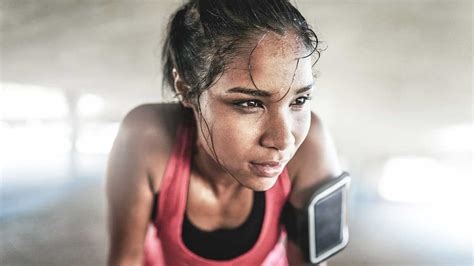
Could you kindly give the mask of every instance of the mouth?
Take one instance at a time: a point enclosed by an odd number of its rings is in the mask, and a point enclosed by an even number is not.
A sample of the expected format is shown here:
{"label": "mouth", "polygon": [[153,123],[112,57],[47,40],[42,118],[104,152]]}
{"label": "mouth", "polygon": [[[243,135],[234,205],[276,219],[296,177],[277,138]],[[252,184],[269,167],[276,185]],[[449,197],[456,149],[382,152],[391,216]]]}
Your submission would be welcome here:
{"label": "mouth", "polygon": [[286,161],[269,161],[259,162],[251,161],[250,163],[250,167],[253,172],[258,176],[263,177],[274,177],[280,174],[282,171]]}

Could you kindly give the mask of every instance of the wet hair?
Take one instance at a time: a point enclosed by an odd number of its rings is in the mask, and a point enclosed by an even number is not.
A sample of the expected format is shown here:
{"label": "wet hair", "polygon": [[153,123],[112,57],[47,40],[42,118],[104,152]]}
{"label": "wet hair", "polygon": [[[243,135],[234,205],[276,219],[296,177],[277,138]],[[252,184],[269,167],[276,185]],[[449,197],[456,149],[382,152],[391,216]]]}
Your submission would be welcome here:
{"label": "wet hair", "polygon": [[273,32],[279,35],[283,35],[288,32],[294,33],[297,37],[304,44],[308,51],[308,56],[315,56],[314,64],[318,59],[321,51],[318,47],[319,41],[317,36],[297,9],[288,0],[191,0],[182,5],[172,16],[168,25],[167,33],[162,52],[163,76],[163,84],[174,92],[174,83],[173,68],[177,71],[181,79],[188,88],[187,95],[180,95],[186,99],[197,99],[207,89],[225,72],[226,68],[232,61],[237,56],[245,49],[245,44],[257,40],[266,33]]}

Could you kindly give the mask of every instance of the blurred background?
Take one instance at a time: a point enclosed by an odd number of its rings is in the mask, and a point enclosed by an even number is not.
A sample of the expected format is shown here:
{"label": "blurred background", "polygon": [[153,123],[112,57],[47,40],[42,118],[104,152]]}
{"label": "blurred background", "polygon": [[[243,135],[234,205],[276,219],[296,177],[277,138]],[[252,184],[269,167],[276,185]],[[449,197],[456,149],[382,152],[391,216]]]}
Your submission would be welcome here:
{"label": "blurred background", "polygon": [[[310,22],[327,48],[317,65],[317,89],[312,106],[329,128],[344,166],[353,176],[350,215],[351,242],[344,251],[330,260],[330,265],[473,265],[473,126],[472,122],[473,44],[472,2],[457,0],[350,0],[298,0],[297,5]],[[0,265],[105,265],[107,249],[106,212],[104,177],[107,156],[121,120],[130,109],[142,103],[163,101],[161,89],[160,51],[165,25],[170,15],[182,1],[54,1],[0,0],[0,176]]]}

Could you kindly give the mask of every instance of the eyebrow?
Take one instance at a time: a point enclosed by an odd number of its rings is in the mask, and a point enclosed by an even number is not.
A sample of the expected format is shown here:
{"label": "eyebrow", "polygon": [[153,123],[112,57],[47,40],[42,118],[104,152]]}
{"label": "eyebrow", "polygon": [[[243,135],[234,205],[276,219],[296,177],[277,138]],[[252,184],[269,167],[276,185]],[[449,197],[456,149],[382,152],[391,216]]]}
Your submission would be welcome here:
{"label": "eyebrow", "polygon": [[[271,97],[272,93],[269,92],[264,90],[259,90],[252,88],[239,87],[235,87],[226,91],[226,93],[236,93],[245,94],[258,97]],[[298,89],[296,90],[295,94],[299,94],[307,91],[312,89],[314,85],[314,83],[311,84],[306,86]]]}

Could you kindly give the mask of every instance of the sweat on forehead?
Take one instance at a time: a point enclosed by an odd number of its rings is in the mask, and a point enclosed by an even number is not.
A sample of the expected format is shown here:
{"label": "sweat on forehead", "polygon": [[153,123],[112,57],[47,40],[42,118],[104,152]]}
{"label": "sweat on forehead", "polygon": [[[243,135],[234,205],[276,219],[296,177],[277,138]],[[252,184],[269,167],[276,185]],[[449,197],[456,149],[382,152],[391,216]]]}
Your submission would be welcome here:
{"label": "sweat on forehead", "polygon": [[225,72],[231,76],[249,75],[250,73],[255,77],[265,74],[268,76],[269,72],[278,72],[278,76],[292,76],[296,69],[296,64],[302,66],[303,61],[311,61],[310,57],[304,57],[310,54],[308,50],[300,40],[296,34],[288,33],[281,35],[271,32],[267,32],[256,39],[248,42],[242,46],[238,55],[234,57],[227,67]]}
{"label": "sweat on forehead", "polygon": [[290,64],[294,63],[300,58],[307,56],[310,52],[303,43],[298,35],[291,32],[287,32],[283,36],[273,32],[268,32],[248,41],[244,41],[240,46],[240,52],[233,59],[226,69],[236,69],[258,71],[258,68],[266,66],[257,64],[262,61],[262,58],[272,59],[273,58]]}
{"label": "sweat on forehead", "polygon": [[296,59],[307,55],[307,50],[300,37],[296,34],[290,31],[285,33],[284,35],[280,35],[273,32],[264,33],[257,43],[255,48],[254,53],[258,52],[262,52],[267,53],[263,56],[280,56],[293,57]]}
{"label": "sweat on forehead", "polygon": [[308,52],[304,45],[296,43],[295,38],[273,34],[260,39],[261,42],[255,43],[253,52],[242,53],[233,60],[226,70],[220,77],[216,83],[213,91],[217,92],[232,87],[237,87],[254,88],[267,91],[274,93],[285,92],[289,89],[301,88],[312,84],[313,80],[312,70],[311,57],[304,57]]}

